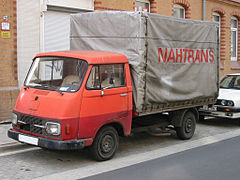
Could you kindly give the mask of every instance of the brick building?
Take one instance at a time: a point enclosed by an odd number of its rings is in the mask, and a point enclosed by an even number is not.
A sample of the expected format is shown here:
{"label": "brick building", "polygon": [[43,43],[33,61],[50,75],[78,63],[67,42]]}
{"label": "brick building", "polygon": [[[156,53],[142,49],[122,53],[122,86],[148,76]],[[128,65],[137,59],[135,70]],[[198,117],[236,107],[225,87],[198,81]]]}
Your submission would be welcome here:
{"label": "brick building", "polygon": [[15,103],[15,101],[19,91],[18,89],[17,68],[17,29],[16,0],[0,0],[0,57],[0,121],[11,117],[11,110]]}
{"label": "brick building", "polygon": [[0,0],[0,21],[1,25],[0,34],[0,108],[0,121],[11,117],[12,106],[14,106],[19,89],[22,85],[24,78],[31,63],[31,60],[36,53],[47,51],[67,50],[69,44],[67,35],[69,30],[69,14],[73,13],[97,10],[143,11],[164,15],[197,20],[215,21],[220,24],[219,34],[220,40],[220,72],[221,76],[230,73],[240,72],[240,0],[120,0],[67,0],[38,0],[34,1],[30,0]]}

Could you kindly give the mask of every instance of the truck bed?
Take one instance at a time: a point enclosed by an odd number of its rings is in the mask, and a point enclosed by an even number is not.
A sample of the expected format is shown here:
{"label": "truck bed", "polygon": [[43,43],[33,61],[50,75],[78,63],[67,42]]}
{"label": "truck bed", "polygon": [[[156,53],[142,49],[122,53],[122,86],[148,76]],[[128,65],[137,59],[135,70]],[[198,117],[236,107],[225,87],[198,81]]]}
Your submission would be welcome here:
{"label": "truck bed", "polygon": [[121,53],[127,56],[131,70],[133,88],[134,110],[142,115],[187,108],[201,106],[205,104],[211,104],[215,102],[218,95],[219,67],[219,43],[217,33],[218,31],[216,23],[173,18],[159,15],[141,12],[120,12],[105,11],[101,12],[96,12],[71,15],[71,20],[70,49],[74,50],[81,49],[110,51],[114,52]]}

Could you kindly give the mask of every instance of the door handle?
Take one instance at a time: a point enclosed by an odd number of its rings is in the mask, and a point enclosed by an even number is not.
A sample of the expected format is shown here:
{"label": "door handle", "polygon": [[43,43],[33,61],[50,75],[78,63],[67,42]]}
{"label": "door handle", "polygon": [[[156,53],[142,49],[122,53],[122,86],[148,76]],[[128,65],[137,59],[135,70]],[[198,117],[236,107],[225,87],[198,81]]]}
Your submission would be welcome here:
{"label": "door handle", "polygon": [[125,93],[124,94],[120,94],[121,97],[127,96],[129,94]]}

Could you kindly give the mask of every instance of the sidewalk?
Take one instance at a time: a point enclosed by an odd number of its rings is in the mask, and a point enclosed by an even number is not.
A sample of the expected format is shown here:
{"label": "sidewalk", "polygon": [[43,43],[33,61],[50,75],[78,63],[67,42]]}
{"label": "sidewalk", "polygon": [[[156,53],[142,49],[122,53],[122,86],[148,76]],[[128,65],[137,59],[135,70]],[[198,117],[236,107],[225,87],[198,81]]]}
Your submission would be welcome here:
{"label": "sidewalk", "polygon": [[[12,143],[16,143],[16,141],[12,139],[8,138],[7,134],[8,130],[13,126],[10,124],[0,122],[0,146]],[[11,122],[10,120],[8,121],[4,121],[7,122]]]}

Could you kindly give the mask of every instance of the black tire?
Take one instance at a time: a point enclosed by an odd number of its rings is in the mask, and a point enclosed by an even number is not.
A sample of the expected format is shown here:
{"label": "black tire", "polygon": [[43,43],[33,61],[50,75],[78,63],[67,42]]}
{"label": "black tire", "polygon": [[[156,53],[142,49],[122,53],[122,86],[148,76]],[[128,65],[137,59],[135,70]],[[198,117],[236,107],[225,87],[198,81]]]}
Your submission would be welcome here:
{"label": "black tire", "polygon": [[176,130],[177,135],[179,139],[185,140],[190,139],[193,135],[195,131],[196,125],[196,118],[193,112],[189,111],[185,113],[182,120],[182,124],[181,127],[177,127],[175,128]]}
{"label": "black tire", "polygon": [[117,132],[116,129],[111,126],[107,126],[105,127],[104,127],[98,132],[90,149],[95,160],[99,161],[103,161],[111,159],[115,154],[118,148],[119,142],[119,137]]}

